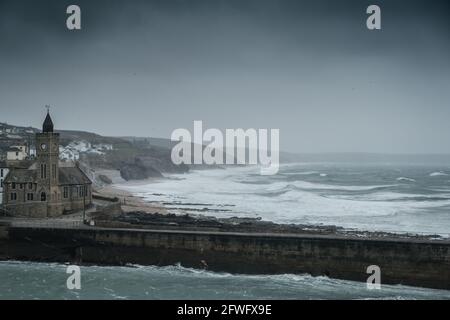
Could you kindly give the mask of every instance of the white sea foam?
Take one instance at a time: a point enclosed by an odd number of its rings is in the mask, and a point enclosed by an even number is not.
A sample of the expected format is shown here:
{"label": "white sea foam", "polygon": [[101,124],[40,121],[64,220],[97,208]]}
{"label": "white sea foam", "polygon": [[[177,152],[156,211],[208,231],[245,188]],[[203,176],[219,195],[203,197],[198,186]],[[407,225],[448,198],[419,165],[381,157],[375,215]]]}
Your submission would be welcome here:
{"label": "white sea foam", "polygon": [[333,190],[340,191],[338,190],[345,191],[368,191],[383,188],[394,187],[397,185],[395,184],[371,185],[349,185],[351,186],[345,185],[335,185],[316,183],[309,182],[303,181],[295,181],[293,184],[299,188],[303,189],[312,190]]}
{"label": "white sea foam", "polygon": [[400,177],[395,180],[399,181],[403,181],[414,182],[417,180],[410,178],[404,177]]}
{"label": "white sea foam", "polygon": [[320,173],[316,171],[300,171],[298,172],[284,172],[283,175],[316,175]]}
{"label": "white sea foam", "polygon": [[[257,174],[257,168],[242,167],[223,170],[210,170],[194,171],[188,174],[174,176],[184,178],[184,180],[163,180],[143,186],[129,186],[125,188],[144,197],[148,200],[172,203],[168,208],[180,208],[187,211],[197,208],[193,203],[199,203],[203,207],[218,210],[209,212],[207,214],[223,217],[239,216],[248,217],[260,217],[267,220],[284,223],[327,224],[367,230],[402,231],[415,232],[450,233],[450,219],[442,208],[450,205],[450,196],[449,192],[423,194],[418,192],[397,191],[406,184],[375,184],[367,185],[372,179],[361,172],[361,183],[366,185],[348,185],[349,182],[327,184],[303,180],[285,181],[282,175],[266,178]],[[428,216],[430,211],[436,212],[431,220]],[[397,178],[393,176],[391,182],[398,182]],[[304,179],[315,179],[306,175]],[[302,166],[299,171],[306,171]],[[352,181],[358,181],[352,176]],[[288,170],[292,172],[292,165]],[[231,211],[223,211],[224,208]],[[179,209],[171,209],[175,212]]]}
{"label": "white sea foam", "polygon": [[433,177],[438,176],[447,176],[448,174],[441,172],[432,172],[434,173],[430,173],[429,176]]}

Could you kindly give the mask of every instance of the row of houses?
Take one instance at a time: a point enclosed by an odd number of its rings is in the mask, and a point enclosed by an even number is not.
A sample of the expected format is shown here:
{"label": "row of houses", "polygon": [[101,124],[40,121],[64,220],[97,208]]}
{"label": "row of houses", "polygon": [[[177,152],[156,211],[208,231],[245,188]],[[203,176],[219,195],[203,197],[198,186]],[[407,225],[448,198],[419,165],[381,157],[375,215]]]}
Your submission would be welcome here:
{"label": "row of houses", "polygon": [[20,127],[8,124],[9,123],[0,122],[0,135],[10,134],[19,135],[23,135],[25,134],[32,135],[36,133],[36,129],[35,129],[31,127]]}

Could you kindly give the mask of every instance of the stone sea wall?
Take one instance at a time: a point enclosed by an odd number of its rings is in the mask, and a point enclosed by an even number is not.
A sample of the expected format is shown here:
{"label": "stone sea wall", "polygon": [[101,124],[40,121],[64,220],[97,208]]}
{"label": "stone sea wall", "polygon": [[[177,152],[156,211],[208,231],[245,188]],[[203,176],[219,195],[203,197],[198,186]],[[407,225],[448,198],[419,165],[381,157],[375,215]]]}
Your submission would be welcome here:
{"label": "stone sea wall", "polygon": [[400,284],[445,289],[450,289],[450,245],[449,241],[350,239],[343,237],[316,235],[250,234],[242,233],[168,230],[140,230],[85,227],[76,229],[46,228],[3,227],[0,231],[0,259],[10,259],[42,261],[72,262],[90,264],[124,265],[128,263],[147,265],[169,265],[181,262],[183,266],[235,273],[254,274],[308,273],[316,276],[325,275],[334,278],[361,281],[366,281],[369,275],[366,271],[369,265],[378,265],[381,270],[381,282],[387,284]]}

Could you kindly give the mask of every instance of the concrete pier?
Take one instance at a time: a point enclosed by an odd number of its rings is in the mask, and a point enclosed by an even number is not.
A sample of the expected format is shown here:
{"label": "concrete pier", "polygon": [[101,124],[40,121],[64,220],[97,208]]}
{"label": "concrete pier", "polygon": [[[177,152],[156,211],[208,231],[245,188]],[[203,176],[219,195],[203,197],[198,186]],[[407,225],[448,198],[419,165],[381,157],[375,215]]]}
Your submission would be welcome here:
{"label": "concrete pier", "polygon": [[381,239],[360,239],[338,236],[286,234],[243,233],[196,231],[126,229],[119,228],[79,227],[63,228],[15,226],[17,227],[0,226],[0,259],[7,259],[95,264],[122,265],[129,263],[147,265],[169,265],[180,263],[184,266],[232,273],[257,274],[308,273],[315,276],[324,275],[333,278],[361,281],[365,281],[370,276],[366,272],[368,265],[378,265],[381,269],[381,282],[385,284],[399,284],[444,289],[450,289],[450,240]]}

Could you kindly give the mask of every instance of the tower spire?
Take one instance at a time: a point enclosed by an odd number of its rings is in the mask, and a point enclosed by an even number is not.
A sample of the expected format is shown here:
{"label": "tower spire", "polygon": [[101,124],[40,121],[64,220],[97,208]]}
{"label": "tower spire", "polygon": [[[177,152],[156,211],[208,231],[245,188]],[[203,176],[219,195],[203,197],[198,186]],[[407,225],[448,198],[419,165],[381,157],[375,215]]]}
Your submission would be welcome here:
{"label": "tower spire", "polygon": [[44,120],[42,132],[46,133],[53,132],[53,128],[54,128],[52,120],[50,116],[50,115],[49,111],[50,107],[49,105],[46,105],[47,113],[45,120]]}

